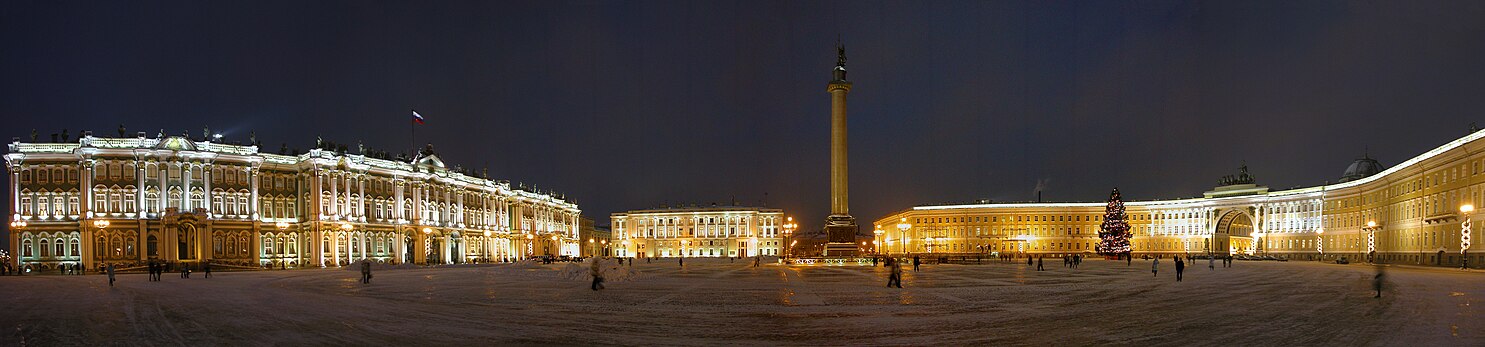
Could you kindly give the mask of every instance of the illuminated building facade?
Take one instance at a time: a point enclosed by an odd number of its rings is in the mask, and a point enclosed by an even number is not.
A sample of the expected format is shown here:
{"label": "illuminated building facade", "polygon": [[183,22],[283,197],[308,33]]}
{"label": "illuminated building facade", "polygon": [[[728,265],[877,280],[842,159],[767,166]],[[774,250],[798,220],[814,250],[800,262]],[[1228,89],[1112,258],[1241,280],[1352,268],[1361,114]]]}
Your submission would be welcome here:
{"label": "illuminated building facade", "polygon": [[411,161],[388,160],[318,149],[295,155],[264,154],[255,146],[232,145],[177,136],[148,138],[141,132],[135,138],[103,138],[86,134],[74,143],[24,143],[14,139],[5,156],[11,189],[9,242],[15,265],[36,270],[54,269],[61,265],[84,264],[93,269],[106,262],[133,267],[152,260],[189,263],[207,261],[224,266],[287,268],[337,266],[364,259],[390,263],[440,264],[511,259],[534,255],[578,255],[578,207],[558,197],[511,186],[508,182],[474,177],[446,167],[430,146]]}
{"label": "illuminated building facade", "polygon": [[750,207],[693,207],[689,208],[666,208],[631,211],[611,214],[612,243],[616,243],[614,257],[746,257],[758,255],[771,256],[779,255],[782,247],[782,227],[785,222],[782,210]]}
{"label": "illuminated building facade", "polygon": [[[1485,131],[1478,131],[1386,169],[1370,157],[1356,160],[1345,172],[1338,183],[1276,192],[1256,184],[1246,172],[1224,178],[1217,188],[1199,198],[1126,202],[1134,255],[1159,254],[1275,255],[1303,259],[1331,259],[1345,257],[1352,261],[1363,261],[1372,255],[1379,262],[1457,266],[1467,256],[1474,267],[1485,261],[1481,246],[1465,242],[1465,236],[1479,241],[1479,230],[1462,231],[1465,219],[1479,217],[1462,211],[1481,204],[1485,183]],[[918,206],[886,216],[874,222],[875,239],[881,253],[958,253],[967,254],[1001,252],[1041,255],[1092,254],[1106,206],[1105,202],[1087,203],[994,203],[930,206]]]}

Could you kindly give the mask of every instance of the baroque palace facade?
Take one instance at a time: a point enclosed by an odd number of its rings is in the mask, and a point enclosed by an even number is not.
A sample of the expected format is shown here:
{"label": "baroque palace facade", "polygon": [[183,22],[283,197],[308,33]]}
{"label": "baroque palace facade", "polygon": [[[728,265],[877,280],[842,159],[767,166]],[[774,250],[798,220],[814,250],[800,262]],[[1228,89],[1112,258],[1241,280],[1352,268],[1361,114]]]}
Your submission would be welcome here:
{"label": "baroque palace facade", "polygon": [[284,268],[338,266],[365,259],[386,263],[440,264],[514,259],[534,255],[578,255],[579,207],[558,197],[511,186],[508,182],[472,177],[447,168],[430,147],[409,163],[318,149],[295,155],[264,154],[255,147],[161,136],[148,139],[142,132],[136,138],[101,138],[86,134],[74,143],[11,143],[5,157],[10,178],[10,252],[14,266],[39,270],[79,264],[94,268],[106,263],[137,265],[150,261],[194,263],[203,261],[234,266]]}
{"label": "baroque palace facade", "polygon": [[785,220],[781,209],[727,206],[715,207],[665,208],[631,211],[611,214],[611,228],[616,246],[614,257],[727,257],[776,256],[781,254]]}
{"label": "baroque palace facade", "polygon": [[[1376,262],[1458,266],[1465,256],[1473,268],[1485,263],[1485,247],[1479,246],[1479,230],[1463,231],[1466,219],[1479,218],[1462,207],[1481,205],[1485,179],[1485,131],[1477,131],[1387,169],[1371,158],[1361,158],[1348,167],[1339,183],[1277,192],[1256,184],[1246,172],[1224,178],[1218,187],[1199,198],[1125,202],[1135,255],[1216,254],[1272,255],[1303,259],[1333,259],[1343,257],[1360,262],[1371,255]],[[1107,203],[993,203],[954,205],[924,205],[890,214],[874,222],[876,248],[882,253],[949,253],[972,254],[996,252],[1053,256],[1093,252]]]}

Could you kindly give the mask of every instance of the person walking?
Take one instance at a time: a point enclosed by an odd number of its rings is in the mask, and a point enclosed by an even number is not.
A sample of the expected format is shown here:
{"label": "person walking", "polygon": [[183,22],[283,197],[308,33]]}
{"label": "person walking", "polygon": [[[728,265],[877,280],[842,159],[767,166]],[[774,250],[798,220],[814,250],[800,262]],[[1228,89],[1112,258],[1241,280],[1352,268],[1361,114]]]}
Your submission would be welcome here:
{"label": "person walking", "polygon": [[913,258],[913,266],[914,272],[918,272],[920,268],[921,262],[920,257],[915,255]]}
{"label": "person walking", "polygon": [[115,277],[115,266],[111,263],[107,265],[106,270],[108,277],[110,287],[114,287]]}
{"label": "person walking", "polygon": [[1037,259],[1036,266],[1036,270],[1039,271],[1043,271],[1044,269],[1044,256],[1042,257],[1038,257]]}
{"label": "person walking", "polygon": [[1182,258],[1178,257],[1175,259],[1176,277],[1177,281],[1180,282],[1182,281],[1185,264]]}
{"label": "person walking", "polygon": [[1382,289],[1385,278],[1385,270],[1382,266],[1378,265],[1374,268],[1376,269],[1376,273],[1373,280],[1373,286],[1376,293],[1375,298],[1381,298]]}
{"label": "person walking", "polygon": [[598,257],[594,257],[591,261],[590,268],[590,273],[593,279],[591,287],[592,290],[596,291],[600,289],[604,289],[602,273],[602,265],[601,267],[602,258]]}
{"label": "person walking", "polygon": [[212,272],[211,261],[207,261],[203,263],[204,277],[205,278],[211,278]]}
{"label": "person walking", "polygon": [[1034,265],[1034,259],[1029,254],[1027,260],[1027,265],[1030,266]]}
{"label": "person walking", "polygon": [[370,279],[372,278],[371,268],[371,264],[368,260],[363,260],[361,266],[362,284],[369,284]]}
{"label": "person walking", "polygon": [[1215,257],[1213,257],[1209,256],[1208,260],[1209,266],[1209,270],[1214,271],[1215,267]]}
{"label": "person walking", "polygon": [[753,267],[759,267],[759,266],[761,262],[761,255],[755,255],[753,262]]}
{"label": "person walking", "polygon": [[888,259],[890,271],[887,287],[891,288],[895,286],[897,288],[902,288],[901,282],[902,270],[900,262],[892,258]]}
{"label": "person walking", "polygon": [[1159,258],[1155,258],[1152,262],[1152,277],[1158,277]]}

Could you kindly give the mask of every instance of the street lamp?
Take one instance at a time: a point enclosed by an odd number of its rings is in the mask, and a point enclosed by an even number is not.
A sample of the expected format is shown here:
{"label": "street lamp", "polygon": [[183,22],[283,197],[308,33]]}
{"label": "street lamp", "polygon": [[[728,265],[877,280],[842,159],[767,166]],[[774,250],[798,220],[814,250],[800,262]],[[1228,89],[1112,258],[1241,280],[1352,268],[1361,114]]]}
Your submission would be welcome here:
{"label": "street lamp", "polygon": [[110,224],[110,222],[106,220],[96,220],[92,222],[96,229],[103,229],[107,228]]}
{"label": "street lamp", "polygon": [[1316,229],[1317,241],[1316,246],[1317,252],[1320,256],[1323,261],[1324,256],[1323,247],[1323,237],[1324,229]]}
{"label": "street lamp", "polygon": [[1472,204],[1465,204],[1460,207],[1462,217],[1461,228],[1461,251],[1462,259],[1461,268],[1466,269],[1468,268],[1468,250],[1471,246],[1471,237],[1470,235],[1472,231],[1471,224],[1471,217],[1475,209]]}
{"label": "street lamp", "polygon": [[351,231],[353,228],[352,224],[347,223],[343,222],[338,226],[344,231]]}
{"label": "street lamp", "polygon": [[1378,228],[1377,222],[1373,220],[1369,220],[1363,229],[1367,231],[1367,249],[1366,258],[1369,263],[1374,262],[1375,246],[1375,233]]}
{"label": "street lamp", "polygon": [[873,242],[874,247],[873,248],[874,253],[881,253],[879,247],[877,246],[882,239],[884,232],[879,224],[874,225],[874,230],[873,232],[875,236]]}
{"label": "street lamp", "polygon": [[909,239],[905,234],[907,230],[911,228],[911,224],[907,223],[906,218],[900,218],[900,222],[897,226],[900,232],[900,238],[904,241],[900,249],[901,253],[906,253],[906,249]]}
{"label": "street lamp", "polygon": [[785,243],[788,244],[783,256],[788,257],[792,252],[792,248],[793,244],[790,239],[794,230],[796,230],[797,226],[793,221],[793,217],[786,217],[786,222],[783,226],[783,230],[785,237]]}

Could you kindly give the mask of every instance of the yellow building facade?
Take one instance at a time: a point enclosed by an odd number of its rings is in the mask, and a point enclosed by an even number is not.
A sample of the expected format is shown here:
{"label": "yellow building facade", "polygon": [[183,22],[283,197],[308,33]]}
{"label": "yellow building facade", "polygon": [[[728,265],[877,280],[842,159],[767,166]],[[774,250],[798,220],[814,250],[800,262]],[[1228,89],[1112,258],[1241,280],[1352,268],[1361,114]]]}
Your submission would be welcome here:
{"label": "yellow building facade", "polygon": [[611,214],[612,243],[618,243],[614,256],[643,258],[650,257],[727,257],[776,256],[781,254],[784,219],[783,211],[779,209],[722,206],[718,207],[688,207],[639,210]]}
{"label": "yellow building facade", "polygon": [[[1369,157],[1355,161],[1346,171],[1340,183],[1273,192],[1248,180],[1245,173],[1224,180],[1224,184],[1198,198],[1125,202],[1135,256],[1189,254],[1281,256],[1290,259],[1340,259],[1363,261],[1370,257],[1379,262],[1456,266],[1467,257],[1472,268],[1485,261],[1485,250],[1476,242],[1465,243],[1465,236],[1479,241],[1479,227],[1464,231],[1465,220],[1477,221],[1479,215],[1464,210],[1481,204],[1485,181],[1485,131],[1477,131],[1386,169]],[[1093,253],[1107,203],[997,203],[919,206],[882,217],[873,223],[876,247],[879,253],[1005,254],[1058,255]]]}

